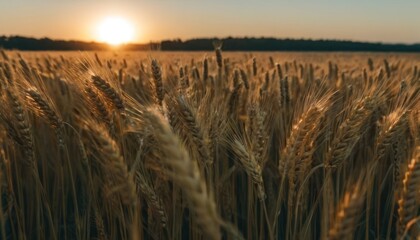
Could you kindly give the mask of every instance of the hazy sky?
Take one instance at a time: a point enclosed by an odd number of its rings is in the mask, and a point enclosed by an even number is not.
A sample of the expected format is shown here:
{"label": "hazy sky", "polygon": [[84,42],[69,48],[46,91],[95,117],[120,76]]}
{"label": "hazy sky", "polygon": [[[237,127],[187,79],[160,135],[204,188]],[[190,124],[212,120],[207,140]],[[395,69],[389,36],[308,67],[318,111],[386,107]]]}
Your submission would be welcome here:
{"label": "hazy sky", "polygon": [[155,40],[179,38],[184,39],[197,37],[256,36],[302,38],[319,38],[408,43],[420,42],[420,0],[404,0],[400,1],[382,0],[314,0],[301,1],[297,0],[213,0],[209,1],[199,0],[43,0],[0,0],[0,35],[19,35],[68,39],[97,40],[96,30],[102,19],[108,16],[120,16],[125,18],[135,25],[136,31],[134,42],[147,42]]}

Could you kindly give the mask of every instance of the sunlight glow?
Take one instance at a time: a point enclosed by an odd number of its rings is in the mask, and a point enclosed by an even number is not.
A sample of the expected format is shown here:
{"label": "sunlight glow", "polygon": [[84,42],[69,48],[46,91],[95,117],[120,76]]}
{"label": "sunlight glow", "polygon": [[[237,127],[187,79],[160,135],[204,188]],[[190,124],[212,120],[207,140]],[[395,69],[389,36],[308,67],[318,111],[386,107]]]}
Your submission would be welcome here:
{"label": "sunlight glow", "polygon": [[98,27],[98,40],[105,42],[112,45],[117,45],[121,44],[126,43],[133,40],[134,34],[134,28],[130,22],[120,17],[109,17],[104,20],[101,23]]}

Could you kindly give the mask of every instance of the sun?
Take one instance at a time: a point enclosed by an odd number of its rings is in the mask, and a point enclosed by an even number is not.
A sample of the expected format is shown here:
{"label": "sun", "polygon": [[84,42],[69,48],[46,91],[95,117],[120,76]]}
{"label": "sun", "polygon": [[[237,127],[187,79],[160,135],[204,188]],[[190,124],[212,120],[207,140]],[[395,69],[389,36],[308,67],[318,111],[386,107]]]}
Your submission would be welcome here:
{"label": "sun", "polygon": [[126,43],[132,41],[134,36],[134,28],[132,24],[124,18],[118,17],[108,17],[102,21],[99,25],[97,29],[98,36],[98,40],[105,42],[112,45],[118,45]]}

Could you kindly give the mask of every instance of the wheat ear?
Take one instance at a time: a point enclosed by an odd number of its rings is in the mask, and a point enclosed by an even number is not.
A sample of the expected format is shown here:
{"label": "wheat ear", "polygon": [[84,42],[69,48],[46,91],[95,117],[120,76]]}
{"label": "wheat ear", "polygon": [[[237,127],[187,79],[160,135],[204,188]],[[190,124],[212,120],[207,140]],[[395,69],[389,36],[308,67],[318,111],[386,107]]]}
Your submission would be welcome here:
{"label": "wheat ear", "polygon": [[162,163],[170,170],[169,174],[173,180],[184,192],[189,202],[191,209],[197,216],[195,220],[202,230],[206,238],[211,239],[221,239],[220,226],[220,220],[217,212],[215,203],[211,196],[209,195],[207,187],[198,169],[197,163],[191,160],[187,152],[176,135],[171,130],[168,124],[157,111],[152,109],[143,114],[148,123],[153,127],[156,140],[160,145],[162,157],[161,158]]}
{"label": "wheat ear", "polygon": [[232,144],[232,148],[235,153],[237,156],[241,166],[243,167],[246,172],[251,178],[254,183],[257,187],[258,198],[261,200],[265,200],[265,193],[263,180],[262,175],[262,170],[260,166],[253,156],[239,140],[235,139],[233,143]]}
{"label": "wheat ear", "polygon": [[62,119],[54,109],[42,96],[38,91],[38,90],[34,88],[31,88],[26,90],[27,95],[27,99],[32,106],[37,110],[36,113],[47,119],[47,120],[50,124],[55,130],[60,146],[64,146],[64,134],[63,132],[64,128],[64,124]]}
{"label": "wheat ear", "polygon": [[99,76],[95,75],[94,75],[90,78],[92,78],[92,82],[95,87],[108,99],[115,108],[121,111],[125,110],[124,103],[122,97],[118,93],[109,83]]}
{"label": "wheat ear", "polygon": [[16,123],[19,134],[23,141],[24,152],[26,157],[25,162],[28,165],[33,167],[34,165],[33,156],[34,158],[33,147],[33,137],[31,131],[31,127],[27,116],[23,109],[23,107],[19,99],[15,94],[13,90],[9,89],[6,89],[7,96],[12,107],[13,114],[18,123]]}
{"label": "wheat ear", "polygon": [[403,182],[403,187],[402,191],[401,196],[398,202],[399,207],[398,210],[398,235],[400,240],[408,224],[412,219],[416,217],[419,207],[416,200],[420,187],[420,147],[417,147],[416,151],[416,155],[411,161],[406,171],[405,176]]}
{"label": "wheat ear", "polygon": [[109,175],[109,180],[115,188],[117,193],[121,196],[122,202],[127,205],[131,205],[135,204],[136,200],[136,192],[133,177],[129,174],[127,165],[125,162],[123,157],[117,144],[109,135],[107,130],[100,125],[96,123],[87,123],[84,127],[94,141],[93,145],[99,146],[98,147],[97,151],[102,154],[100,155],[101,161],[100,165],[103,167],[105,173]]}
{"label": "wheat ear", "polygon": [[155,100],[158,105],[162,105],[162,102],[164,98],[164,92],[162,75],[161,68],[158,63],[157,60],[153,59],[151,64],[151,68],[154,82],[153,81],[154,92],[154,96]]}
{"label": "wheat ear", "polygon": [[356,188],[356,189],[347,192],[341,202],[341,206],[336,213],[336,217],[332,228],[330,228],[329,233],[328,239],[334,240],[349,239],[353,239],[352,236],[353,235],[356,222],[360,214],[361,209],[364,203],[364,199],[365,193],[360,189]]}

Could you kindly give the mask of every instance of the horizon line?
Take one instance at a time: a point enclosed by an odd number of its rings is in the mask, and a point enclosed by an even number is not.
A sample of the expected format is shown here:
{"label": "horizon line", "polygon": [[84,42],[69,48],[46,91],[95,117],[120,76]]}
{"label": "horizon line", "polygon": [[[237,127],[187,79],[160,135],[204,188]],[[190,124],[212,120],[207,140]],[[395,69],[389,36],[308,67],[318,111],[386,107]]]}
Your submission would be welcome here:
{"label": "horizon line", "polygon": [[[180,38],[182,37],[169,38],[158,40],[150,40],[146,42],[128,42],[120,44],[122,45],[128,45],[132,44],[145,45],[153,43],[160,43],[164,41],[173,41],[180,40],[183,42],[192,40],[205,39],[264,39],[287,40],[293,40],[316,41],[332,41],[343,42],[364,43],[373,44],[396,45],[419,45],[420,41],[418,42],[395,42],[359,40],[344,39],[330,38],[307,38],[303,37],[299,38],[287,37],[261,36],[227,36],[221,37],[211,36],[213,37],[208,36],[206,37],[202,37]],[[55,38],[46,36],[38,37],[27,35],[9,34],[11,35],[2,34],[0,37],[4,37],[8,38],[13,37],[19,37],[37,39],[47,39],[55,41],[80,42],[101,44],[110,45],[108,43],[95,40],[70,39],[60,38]]]}

